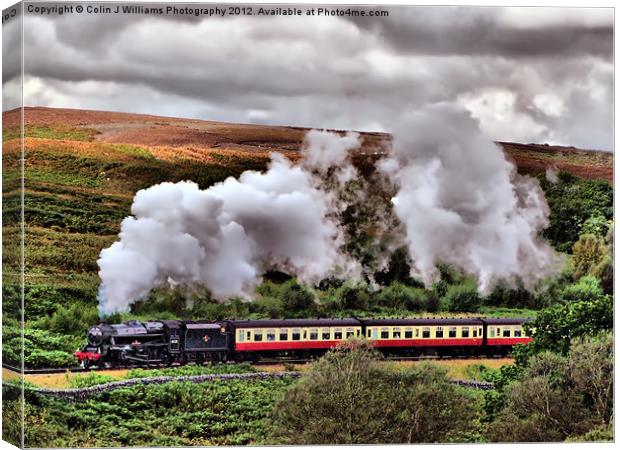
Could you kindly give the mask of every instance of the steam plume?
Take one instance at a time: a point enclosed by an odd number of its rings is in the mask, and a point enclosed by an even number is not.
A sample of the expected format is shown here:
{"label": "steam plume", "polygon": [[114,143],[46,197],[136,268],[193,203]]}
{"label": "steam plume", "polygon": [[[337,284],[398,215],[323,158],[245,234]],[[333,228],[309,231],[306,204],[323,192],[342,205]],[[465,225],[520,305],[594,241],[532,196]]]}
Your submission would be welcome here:
{"label": "steam plume", "polygon": [[380,162],[380,168],[399,189],[392,200],[396,214],[405,227],[405,240],[412,263],[412,275],[428,284],[436,280],[438,273],[435,265],[440,262],[452,264],[477,278],[479,290],[483,292],[489,291],[497,280],[521,278],[527,286],[532,287],[538,278],[546,277],[558,269],[558,258],[548,244],[538,237],[538,233],[548,224],[549,211],[542,191],[537,181],[517,174],[514,166],[507,161],[499,148],[482,136],[477,123],[467,112],[449,104],[435,104],[407,114],[394,132],[394,138],[389,156]]}
{"label": "steam plume", "polygon": [[333,194],[322,189],[320,180],[313,173],[323,173],[336,164],[342,165],[336,171],[344,179],[351,170],[346,153],[360,144],[358,135],[348,133],[345,137],[325,132],[310,132],[304,146],[304,158],[300,166],[295,166],[279,153],[272,153],[268,170],[264,173],[246,171],[238,179],[230,178],[203,191],[194,182],[162,183],[137,192],[132,207],[132,215],[122,221],[119,241],[102,251],[99,261],[101,284],[99,296],[101,314],[128,310],[132,303],[148,294],[153,287],[169,283],[203,284],[208,287],[216,298],[235,296],[250,297],[262,274],[271,267],[294,273],[301,282],[316,282],[330,275],[352,276],[357,272],[357,263],[340,252],[343,236],[337,217],[337,203]]}

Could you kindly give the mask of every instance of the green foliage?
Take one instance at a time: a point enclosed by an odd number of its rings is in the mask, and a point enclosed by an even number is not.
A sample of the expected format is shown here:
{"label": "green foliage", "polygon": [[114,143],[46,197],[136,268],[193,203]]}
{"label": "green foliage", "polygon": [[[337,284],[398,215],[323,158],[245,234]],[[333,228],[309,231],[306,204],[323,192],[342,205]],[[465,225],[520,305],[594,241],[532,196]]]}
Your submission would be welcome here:
{"label": "green foliage", "polygon": [[404,309],[417,312],[426,310],[429,302],[429,298],[431,294],[423,289],[408,286],[399,282],[394,282],[377,293],[377,303],[382,306]]}
{"label": "green foliage", "polygon": [[154,156],[146,150],[140,147],[132,145],[124,144],[106,144],[111,148],[122,153],[123,153],[140,158],[150,160],[155,160]]}
{"label": "green foliage", "polygon": [[244,445],[262,443],[266,437],[269,416],[272,406],[293,380],[286,378],[253,381],[241,380],[214,381],[207,383],[173,382],[157,385],[138,385],[111,391],[84,402],[69,403],[27,391],[26,442],[27,447],[66,447],[183,446]]}
{"label": "green foliage", "polygon": [[151,377],[160,376],[189,376],[211,374],[246,373],[256,372],[256,369],[248,363],[240,364],[217,364],[205,366],[197,365],[188,365],[176,367],[157,369],[151,369],[147,370],[139,368],[130,370],[124,377],[126,379]]}
{"label": "green foliage", "polygon": [[432,442],[462,442],[474,427],[472,420],[475,416],[474,401],[462,390],[449,383],[444,372],[430,365],[425,365],[400,371],[389,370],[377,364],[378,358],[370,348],[362,342],[353,341],[340,348],[331,351],[308,371],[299,382],[292,387],[274,409],[274,425],[272,442],[280,444],[297,445],[311,444],[315,445]]}
{"label": "green foliage", "polygon": [[86,375],[81,375],[79,374],[74,377],[69,378],[69,384],[70,388],[83,388],[92,386],[102,384],[108,383],[116,380],[116,378],[110,375],[102,374],[95,372],[90,372]]}
{"label": "green foliage", "polygon": [[75,366],[74,351],[83,344],[84,337],[67,336],[40,329],[25,327],[23,332],[24,336],[22,341],[19,326],[10,326],[3,325],[3,361],[11,365],[20,366],[22,346],[24,353],[24,361],[27,368],[56,367],[64,367]]}
{"label": "green foliage", "polygon": [[603,237],[590,234],[585,234],[580,236],[578,241],[573,245],[573,264],[575,268],[574,274],[575,280],[587,275],[592,275],[594,271],[608,255],[605,243]]}
{"label": "green foliage", "polygon": [[[24,130],[24,134],[26,138],[54,139],[80,141],[91,141],[98,132],[96,130],[84,128],[77,128],[57,127],[34,125],[27,125]],[[21,137],[21,126],[16,126],[14,127],[3,127],[3,141],[7,141]]]}
{"label": "green foliage", "polygon": [[488,438],[493,441],[522,442],[539,442],[560,441],[573,438],[582,439],[603,437],[598,430],[606,430],[611,422],[613,402],[613,337],[609,332],[595,337],[573,341],[570,352],[566,357],[550,352],[543,352],[530,359],[520,378],[505,388],[506,401],[501,410],[488,427]]}
{"label": "green foliage", "polygon": [[93,304],[87,305],[81,302],[76,302],[66,307],[61,307],[56,310],[51,317],[46,317],[39,319],[35,324],[39,328],[50,330],[56,333],[71,335],[83,335],[88,328],[99,322],[99,316],[97,307]]}
{"label": "green foliage", "polygon": [[571,302],[555,305],[539,312],[535,320],[525,326],[535,340],[528,346],[529,352],[536,353],[545,350],[555,351],[566,354],[572,338],[587,335],[593,335],[602,330],[611,330],[613,326],[613,298],[607,295],[600,295],[588,300]]}
{"label": "green foliage", "polygon": [[3,378],[2,389],[2,439],[14,445],[19,448],[22,447],[23,417],[23,409],[22,407],[23,401],[21,385],[16,383],[6,382]]}
{"label": "green foliage", "polygon": [[587,301],[598,298],[604,294],[600,286],[600,282],[597,278],[590,276],[583,276],[577,283],[568,285],[564,289],[559,292],[558,298],[559,302],[563,302],[565,303],[572,302]]}
{"label": "green foliage", "polygon": [[584,235],[588,234],[596,236],[605,237],[610,229],[612,228],[612,221],[607,220],[604,215],[592,215],[585,221],[581,228],[581,234]]}
{"label": "green foliage", "polygon": [[37,348],[29,352],[24,358],[25,367],[34,368],[40,367],[47,368],[64,367],[75,366],[75,357],[69,352],[58,350],[44,350]]}
{"label": "green foliage", "polygon": [[445,309],[452,312],[475,312],[479,310],[482,304],[482,300],[475,285],[472,282],[459,285],[453,285],[449,287],[444,298]]}
{"label": "green foliage", "polygon": [[569,252],[581,233],[593,230],[598,219],[588,220],[592,217],[603,218],[610,221],[613,217],[613,187],[605,180],[587,180],[579,179],[567,173],[561,172],[559,176],[559,183],[550,183],[544,176],[538,177],[550,208],[550,226],[544,231],[543,236],[548,239],[560,251]]}

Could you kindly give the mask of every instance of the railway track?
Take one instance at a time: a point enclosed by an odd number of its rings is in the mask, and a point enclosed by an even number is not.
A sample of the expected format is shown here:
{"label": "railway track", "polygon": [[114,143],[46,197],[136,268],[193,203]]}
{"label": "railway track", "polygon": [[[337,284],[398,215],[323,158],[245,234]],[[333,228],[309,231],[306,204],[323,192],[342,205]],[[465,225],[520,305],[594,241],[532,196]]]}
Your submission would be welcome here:
{"label": "railway track", "polygon": [[[99,367],[84,368],[80,367],[54,368],[32,369],[24,369],[22,373],[21,368],[16,367],[3,363],[2,367],[8,370],[26,375],[39,375],[65,373],[68,372],[74,373],[98,371],[106,370],[143,368],[144,369],[158,369],[163,367],[123,366],[119,366],[111,368]],[[492,356],[457,357],[422,356],[416,357],[387,357],[383,360],[390,361],[427,361],[450,360],[467,360],[496,359],[507,357],[503,355],[494,355]],[[258,367],[263,366],[293,364],[304,364],[317,360],[315,359],[275,359],[265,360],[255,361],[250,364]],[[170,367],[183,367],[180,365],[174,365]]]}

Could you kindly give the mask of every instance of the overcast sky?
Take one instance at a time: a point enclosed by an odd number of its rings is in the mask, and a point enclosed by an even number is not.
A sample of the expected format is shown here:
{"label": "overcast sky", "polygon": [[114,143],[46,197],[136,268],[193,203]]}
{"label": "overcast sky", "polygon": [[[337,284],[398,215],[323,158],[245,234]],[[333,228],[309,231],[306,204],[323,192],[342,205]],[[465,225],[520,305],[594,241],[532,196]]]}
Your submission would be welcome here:
{"label": "overcast sky", "polygon": [[[489,139],[525,142],[554,143],[609,150],[613,148],[613,9],[447,7],[389,7],[389,17],[360,20],[319,17],[293,17],[197,18],[184,16],[97,15],[27,16],[25,24],[25,104],[32,105],[110,110],[242,122],[379,131],[389,131],[392,123],[407,112],[432,103],[449,102],[469,110]],[[17,74],[4,66],[5,87],[15,86]],[[17,106],[16,99],[6,99],[5,108]],[[11,23],[5,25],[4,41],[10,33]],[[437,124],[439,133],[448,124]]]}

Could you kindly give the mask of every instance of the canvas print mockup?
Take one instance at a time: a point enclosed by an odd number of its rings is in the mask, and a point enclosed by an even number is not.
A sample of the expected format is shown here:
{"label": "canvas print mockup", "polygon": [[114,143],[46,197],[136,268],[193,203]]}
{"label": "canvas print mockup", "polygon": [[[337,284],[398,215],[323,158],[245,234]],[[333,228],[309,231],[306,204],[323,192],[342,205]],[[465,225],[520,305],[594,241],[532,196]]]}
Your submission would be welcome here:
{"label": "canvas print mockup", "polygon": [[2,212],[2,439],[20,448],[143,447],[613,441],[613,216],[613,8],[416,6],[309,4],[20,2],[3,9]]}

